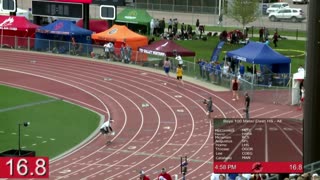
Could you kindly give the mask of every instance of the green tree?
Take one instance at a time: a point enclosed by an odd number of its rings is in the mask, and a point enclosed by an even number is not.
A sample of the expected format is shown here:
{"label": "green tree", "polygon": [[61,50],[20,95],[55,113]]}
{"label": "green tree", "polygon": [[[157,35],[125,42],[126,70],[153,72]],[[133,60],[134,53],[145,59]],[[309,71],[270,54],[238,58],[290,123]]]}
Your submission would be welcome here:
{"label": "green tree", "polygon": [[226,10],[225,8],[226,15],[232,18],[241,24],[242,24],[243,28],[248,24],[251,22],[255,21],[260,14],[261,13],[260,10],[259,6],[260,2],[259,0],[229,0],[228,5]]}

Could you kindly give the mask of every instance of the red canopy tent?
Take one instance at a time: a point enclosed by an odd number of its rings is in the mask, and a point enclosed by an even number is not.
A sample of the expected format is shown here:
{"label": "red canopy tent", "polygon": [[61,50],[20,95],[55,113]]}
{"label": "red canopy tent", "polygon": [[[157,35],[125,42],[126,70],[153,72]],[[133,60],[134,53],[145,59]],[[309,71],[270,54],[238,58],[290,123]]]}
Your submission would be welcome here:
{"label": "red canopy tent", "polygon": [[[99,33],[104,31],[108,29],[109,29],[109,25],[108,21],[104,20],[100,20],[92,19],[90,20],[89,21],[89,30],[93,31],[95,33]],[[82,28],[83,28],[83,21],[82,19],[80,20],[75,24],[78,26]]]}
{"label": "red canopy tent", "polygon": [[139,51],[143,53],[156,55],[163,56],[174,57],[177,55],[175,54],[182,56],[195,56],[195,52],[191,51],[180,46],[173,41],[171,40],[167,40],[163,39],[163,40],[158,41],[151,44],[147,46],[140,47],[139,50]]}
{"label": "red canopy tent", "polygon": [[35,32],[36,30],[39,26],[32,23],[28,21],[25,17],[21,16],[0,16],[0,20],[1,40],[1,45],[5,45],[10,47],[17,46],[27,47],[28,45],[28,38],[31,37],[30,42],[30,47],[33,47],[34,43]]}

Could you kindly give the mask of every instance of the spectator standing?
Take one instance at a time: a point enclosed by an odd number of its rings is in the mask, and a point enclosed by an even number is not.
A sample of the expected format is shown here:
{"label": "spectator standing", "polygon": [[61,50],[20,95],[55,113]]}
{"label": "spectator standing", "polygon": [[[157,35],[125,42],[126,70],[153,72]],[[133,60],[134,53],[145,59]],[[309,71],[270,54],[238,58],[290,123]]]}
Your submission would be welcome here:
{"label": "spectator standing", "polygon": [[191,40],[192,40],[193,36],[192,27],[189,23],[189,25],[187,25],[187,31],[188,39]]}
{"label": "spectator standing", "polygon": [[104,48],[105,56],[106,60],[109,60],[109,55],[110,57],[108,44],[107,42],[105,45],[104,43]]}
{"label": "spectator standing", "polygon": [[115,55],[114,48],[114,44],[111,42],[108,43],[109,52],[110,60],[112,60],[113,62]]}
{"label": "spectator standing", "polygon": [[200,77],[203,78],[203,74],[202,67],[205,63],[206,62],[202,59],[199,59],[198,62],[199,67]]}
{"label": "spectator standing", "polygon": [[72,54],[76,54],[77,45],[76,41],[74,37],[71,37],[72,50]]}
{"label": "spectator standing", "polygon": [[184,33],[185,35],[185,31],[186,27],[185,26],[183,22],[181,25],[181,38],[179,38],[183,40],[185,36]]}
{"label": "spectator standing", "polygon": [[165,168],[162,168],[161,172],[158,177],[158,180],[172,180],[172,179],[171,175],[167,173]]}
{"label": "spectator standing", "polygon": [[155,20],[153,19],[151,19],[150,24],[150,36],[153,36],[154,34],[155,24]]}
{"label": "spectator standing", "polygon": [[223,65],[223,75],[224,77],[228,77],[229,69],[229,63],[227,62],[226,61]]}
{"label": "spectator standing", "polygon": [[171,34],[172,32],[172,27],[173,23],[172,19],[169,19],[168,24],[168,33]]}
{"label": "spectator standing", "polygon": [[273,36],[273,43],[276,48],[277,46],[277,44],[279,36],[277,32],[278,31],[276,31]]}
{"label": "spectator standing", "polygon": [[181,65],[182,67],[183,63],[183,60],[181,56],[180,55],[176,55],[176,58],[174,59],[178,60],[178,65]]}
{"label": "spectator standing", "polygon": [[208,81],[210,82],[210,72],[211,72],[213,68],[212,64],[208,61],[207,61],[205,69],[207,80]]}
{"label": "spectator standing", "polygon": [[145,174],[145,173],[142,169],[139,174],[140,174],[139,180],[150,180],[150,178],[146,175]]}
{"label": "spectator standing", "polygon": [[244,110],[246,114],[246,119],[249,119],[249,112],[250,102],[250,98],[247,91],[246,93],[245,91],[245,110]]}
{"label": "spectator standing", "polygon": [[221,67],[219,62],[216,62],[215,71],[215,79],[220,86],[221,83]]}
{"label": "spectator standing", "polygon": [[164,34],[165,26],[165,18],[163,18],[163,19],[159,21],[159,24],[160,32],[158,33],[163,34]]}
{"label": "spectator standing", "polygon": [[178,21],[176,17],[173,21],[172,32],[175,37],[178,31]]}
{"label": "spectator standing", "polygon": [[196,30],[199,30],[200,22],[198,18],[196,21]]}
{"label": "spectator standing", "polygon": [[207,61],[203,61],[202,67],[201,72],[202,70],[202,79],[205,80],[206,74]]}
{"label": "spectator standing", "polygon": [[125,54],[126,50],[125,47],[125,43],[123,43],[121,44],[120,53],[120,57],[122,62],[124,62],[125,58]]}
{"label": "spectator standing", "polygon": [[242,79],[244,76],[245,71],[245,67],[241,62],[239,66],[239,72]]}
{"label": "spectator standing", "polygon": [[263,36],[264,38],[264,29],[262,26],[259,30],[259,41],[262,42],[264,41]]}
{"label": "spectator standing", "polygon": [[112,42],[109,42],[104,45],[105,51],[106,60],[111,60],[109,59],[113,57],[110,56],[113,56],[114,50],[114,46]]}
{"label": "spectator standing", "polygon": [[131,47],[127,45],[125,49],[125,63],[130,63],[131,59],[132,51]]}
{"label": "spectator standing", "polygon": [[298,73],[304,73],[305,70],[304,69],[302,65],[300,65],[298,69]]}
{"label": "spectator standing", "polygon": [[212,83],[214,83],[214,72],[215,74],[214,62],[213,61],[208,63],[210,63],[210,73],[209,71],[210,81]]}
{"label": "spectator standing", "polygon": [[207,111],[206,112],[207,118],[209,121],[210,123],[211,113],[213,112],[213,108],[212,97],[208,97],[210,98],[204,100],[204,104],[206,105]]}

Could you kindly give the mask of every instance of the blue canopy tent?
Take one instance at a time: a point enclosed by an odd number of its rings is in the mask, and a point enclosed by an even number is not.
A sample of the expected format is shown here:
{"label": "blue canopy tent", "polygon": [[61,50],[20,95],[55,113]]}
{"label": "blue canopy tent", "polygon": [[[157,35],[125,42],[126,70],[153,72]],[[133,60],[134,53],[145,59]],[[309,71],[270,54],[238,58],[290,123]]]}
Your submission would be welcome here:
{"label": "blue canopy tent", "polygon": [[89,51],[90,53],[89,47],[91,48],[92,41],[91,40],[91,35],[93,32],[89,30],[81,28],[75,24],[71,21],[65,20],[59,20],[46,26],[41,27],[36,30],[36,38],[35,46],[36,50],[45,50],[60,49],[58,50],[61,54],[68,50],[72,49],[73,44],[72,39],[73,36],[75,43],[80,50],[80,47],[82,52]]}
{"label": "blue canopy tent", "polygon": [[[274,73],[284,73],[289,74],[291,70],[291,59],[275,51],[270,47],[267,45],[263,43],[250,41],[247,45],[239,49],[232,51],[227,52],[227,56],[237,60],[253,64],[253,68],[255,64],[265,65],[266,66]],[[253,73],[255,71],[254,68]]]}

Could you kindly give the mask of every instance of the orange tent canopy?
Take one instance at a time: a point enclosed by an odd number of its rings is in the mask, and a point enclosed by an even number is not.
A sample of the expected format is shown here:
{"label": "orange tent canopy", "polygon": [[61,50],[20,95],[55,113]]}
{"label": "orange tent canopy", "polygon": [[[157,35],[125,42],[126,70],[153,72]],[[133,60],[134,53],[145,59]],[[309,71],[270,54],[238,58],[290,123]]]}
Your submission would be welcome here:
{"label": "orange tent canopy", "polygon": [[148,43],[148,39],[147,37],[134,32],[127,28],[126,26],[122,25],[114,25],[109,29],[100,33],[94,34],[92,34],[92,38],[94,41],[101,42],[114,42],[116,48],[119,48],[123,42],[124,43],[132,48],[132,50],[136,50],[140,47],[146,46]]}

